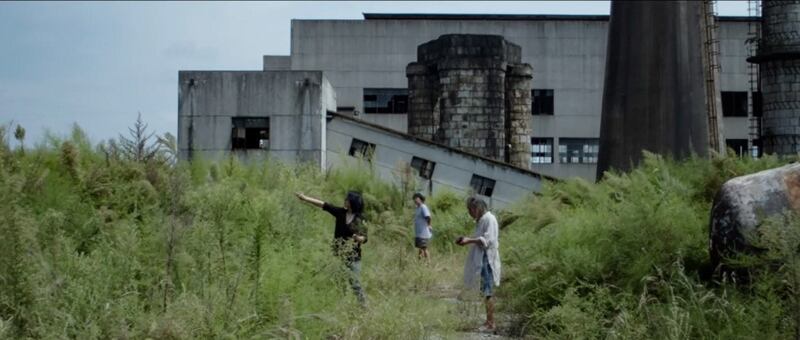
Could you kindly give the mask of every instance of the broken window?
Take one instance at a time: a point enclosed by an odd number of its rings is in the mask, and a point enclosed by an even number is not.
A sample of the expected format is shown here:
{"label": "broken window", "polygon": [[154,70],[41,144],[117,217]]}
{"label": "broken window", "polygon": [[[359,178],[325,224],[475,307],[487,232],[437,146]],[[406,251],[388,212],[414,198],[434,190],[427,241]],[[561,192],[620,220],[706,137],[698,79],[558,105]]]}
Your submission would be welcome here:
{"label": "broken window", "polygon": [[596,138],[559,138],[559,147],[560,163],[596,164],[599,151],[599,140]]}
{"label": "broken window", "polygon": [[375,148],[375,144],[374,144],[357,139],[353,138],[351,144],[349,151],[350,156],[362,158],[366,160],[371,161],[374,154]]}
{"label": "broken window", "polygon": [[532,115],[554,115],[554,90],[550,89],[532,89]]}
{"label": "broken window", "polygon": [[412,157],[411,167],[418,171],[419,176],[425,179],[431,179],[436,163],[428,160],[417,157]]}
{"label": "broken window", "polygon": [[761,156],[761,145],[762,143],[760,139],[753,139],[750,148],[748,148],[748,139],[725,139],[726,147],[731,149],[740,157],[749,156],[753,158],[757,158]]}
{"label": "broken window", "polygon": [[763,105],[762,96],[761,92],[753,92],[752,95],[752,106],[753,113],[751,114],[755,117],[762,117],[763,115]]}
{"label": "broken window", "polygon": [[404,114],[408,113],[408,89],[370,88],[364,88],[363,93],[363,107],[364,113],[377,114]]}
{"label": "broken window", "polygon": [[338,106],[335,112],[348,114],[353,114],[355,111],[355,107],[351,106]]}
{"label": "broken window", "polygon": [[531,164],[548,164],[553,163],[553,138],[531,138]]}
{"label": "broken window", "polygon": [[748,139],[725,139],[726,147],[732,149],[739,157],[749,154],[748,145]]}
{"label": "broken window", "polygon": [[760,139],[753,139],[752,141],[752,145],[750,151],[750,156],[753,158],[758,158],[762,156],[762,140]]}
{"label": "broken window", "polygon": [[474,174],[473,174],[470,182],[470,186],[474,189],[476,193],[484,196],[491,197],[495,186],[496,182],[495,180]]}
{"label": "broken window", "polygon": [[746,117],[748,114],[748,96],[746,91],[722,91],[721,95],[723,114],[724,117]]}
{"label": "broken window", "polygon": [[232,135],[231,140],[232,150],[259,149],[265,150],[269,148],[270,131],[269,118],[234,117],[232,117]]}

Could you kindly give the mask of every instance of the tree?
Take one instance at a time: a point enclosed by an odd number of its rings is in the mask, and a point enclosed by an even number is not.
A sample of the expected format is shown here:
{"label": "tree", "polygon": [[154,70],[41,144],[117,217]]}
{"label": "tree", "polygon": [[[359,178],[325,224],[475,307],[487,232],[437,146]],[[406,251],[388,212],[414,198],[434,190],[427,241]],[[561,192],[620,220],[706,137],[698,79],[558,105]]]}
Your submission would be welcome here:
{"label": "tree", "polygon": [[155,134],[147,131],[148,125],[141,120],[141,113],[139,113],[136,121],[133,127],[129,129],[130,139],[120,134],[120,147],[124,157],[132,161],[145,163],[154,159],[159,151],[159,144],[151,142],[151,139]]}
{"label": "tree", "polygon": [[161,136],[156,136],[157,142],[160,149],[160,154],[165,162],[169,164],[175,164],[177,161],[177,141],[175,137],[168,132]]}
{"label": "tree", "polygon": [[17,124],[14,135],[15,139],[20,143],[20,149],[24,154],[24,146],[25,130],[21,125]]}

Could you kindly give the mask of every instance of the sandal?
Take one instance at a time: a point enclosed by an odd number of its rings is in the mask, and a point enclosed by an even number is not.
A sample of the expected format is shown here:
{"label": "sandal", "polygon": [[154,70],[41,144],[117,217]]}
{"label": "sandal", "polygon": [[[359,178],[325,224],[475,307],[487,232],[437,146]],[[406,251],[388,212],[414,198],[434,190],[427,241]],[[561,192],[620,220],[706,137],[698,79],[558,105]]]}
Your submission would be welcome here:
{"label": "sandal", "polygon": [[489,325],[485,324],[481,326],[480,326],[477,331],[481,333],[495,333],[496,331],[496,327],[493,325]]}

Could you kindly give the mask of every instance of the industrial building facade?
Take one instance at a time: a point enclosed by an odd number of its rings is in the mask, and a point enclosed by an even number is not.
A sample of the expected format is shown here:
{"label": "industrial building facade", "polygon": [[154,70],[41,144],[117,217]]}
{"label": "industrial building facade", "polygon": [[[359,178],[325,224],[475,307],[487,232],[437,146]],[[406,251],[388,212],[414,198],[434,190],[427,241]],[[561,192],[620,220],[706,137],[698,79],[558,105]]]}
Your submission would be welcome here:
{"label": "industrial building facade", "polygon": [[321,170],[345,167],[351,163],[363,161],[368,162],[377,176],[390,181],[414,182],[417,190],[429,193],[444,191],[483,196],[493,207],[501,208],[539,191],[543,182],[548,178],[530,170],[457,148],[420,138],[359,119],[336,113],[336,94],[323,72],[317,71],[180,71],[179,76],[178,115],[178,146],[180,159],[198,159],[219,160],[234,156],[244,161],[279,160],[284,162],[313,164]]}
{"label": "industrial building facade", "polygon": [[[483,34],[500,35],[508,41],[521,47],[521,62],[532,66],[531,95],[531,132],[530,168],[537,173],[561,178],[578,176],[590,180],[595,180],[605,67],[608,16],[381,14],[364,14],[364,20],[293,20],[291,24],[291,54],[287,56],[264,56],[264,71],[322,70],[336,93],[336,112],[404,133],[408,131],[409,100],[407,66],[417,60],[417,46],[448,34]],[[748,68],[747,58],[749,53],[746,41],[756,19],[747,17],[720,17],[718,34],[721,92],[723,115],[723,136],[727,144],[739,153],[748,154],[748,138],[757,146],[758,119],[750,119],[760,115],[759,93],[751,90],[752,68]]]}

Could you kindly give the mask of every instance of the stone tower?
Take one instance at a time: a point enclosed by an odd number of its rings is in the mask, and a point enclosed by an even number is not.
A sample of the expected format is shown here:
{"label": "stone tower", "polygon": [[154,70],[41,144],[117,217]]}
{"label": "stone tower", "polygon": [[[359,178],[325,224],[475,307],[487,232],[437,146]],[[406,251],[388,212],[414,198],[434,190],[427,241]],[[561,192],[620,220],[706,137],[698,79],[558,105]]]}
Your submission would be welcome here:
{"label": "stone tower", "polygon": [[435,141],[450,146],[525,168],[530,168],[531,102],[532,66],[521,63],[521,48],[497,35],[450,34],[418,46],[418,61],[410,63],[407,68],[409,95],[408,132],[414,136]]}
{"label": "stone tower", "polygon": [[786,1],[764,0],[762,11],[762,37],[759,44],[758,55],[747,60],[759,64],[759,69],[763,107],[762,140],[765,154],[795,155],[800,151],[800,1]]}

